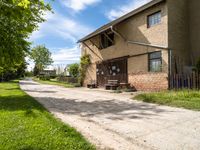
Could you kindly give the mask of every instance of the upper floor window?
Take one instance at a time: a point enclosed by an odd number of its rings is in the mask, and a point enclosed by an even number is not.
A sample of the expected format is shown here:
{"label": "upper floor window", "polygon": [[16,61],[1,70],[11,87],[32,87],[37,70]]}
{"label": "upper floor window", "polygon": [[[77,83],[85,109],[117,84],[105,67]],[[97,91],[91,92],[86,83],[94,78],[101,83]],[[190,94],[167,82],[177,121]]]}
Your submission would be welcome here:
{"label": "upper floor window", "polygon": [[149,71],[152,72],[161,72],[162,70],[162,59],[161,52],[152,52],[154,53],[150,53],[149,56]]}
{"label": "upper floor window", "polygon": [[102,49],[104,49],[113,45],[114,45],[114,33],[112,32],[106,32],[102,34],[101,35],[101,43],[100,44]]}
{"label": "upper floor window", "polygon": [[147,22],[148,28],[149,28],[157,24],[160,24],[161,22],[161,11],[157,12],[153,14],[148,16],[148,20],[147,18],[148,24]]}

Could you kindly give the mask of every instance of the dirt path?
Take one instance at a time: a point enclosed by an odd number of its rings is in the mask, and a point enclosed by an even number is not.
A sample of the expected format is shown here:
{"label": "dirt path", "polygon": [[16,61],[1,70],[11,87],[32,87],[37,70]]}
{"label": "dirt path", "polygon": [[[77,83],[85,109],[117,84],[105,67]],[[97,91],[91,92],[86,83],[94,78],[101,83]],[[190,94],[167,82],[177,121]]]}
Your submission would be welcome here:
{"label": "dirt path", "polygon": [[21,81],[20,84],[22,89],[41,103],[50,111],[64,122],[74,127],[85,136],[88,140],[94,144],[100,149],[132,150],[147,149],[186,150],[199,149],[200,145],[200,112],[196,112],[187,110],[155,105],[134,101],[130,99],[130,95],[117,94],[113,94],[101,91],[90,90],[82,88],[68,89],[56,86],[38,84],[38,83],[31,81]]}

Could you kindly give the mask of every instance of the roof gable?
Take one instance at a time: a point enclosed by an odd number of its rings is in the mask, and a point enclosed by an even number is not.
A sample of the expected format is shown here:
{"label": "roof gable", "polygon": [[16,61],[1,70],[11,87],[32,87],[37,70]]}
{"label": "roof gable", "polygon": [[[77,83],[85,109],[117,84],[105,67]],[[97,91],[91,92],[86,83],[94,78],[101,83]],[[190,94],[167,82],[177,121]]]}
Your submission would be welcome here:
{"label": "roof gable", "polygon": [[78,41],[79,43],[87,40],[107,30],[113,26],[114,26],[133,16],[153,6],[161,2],[166,1],[164,0],[152,0],[152,1],[132,11],[117,19],[105,25],[104,25],[88,35]]}

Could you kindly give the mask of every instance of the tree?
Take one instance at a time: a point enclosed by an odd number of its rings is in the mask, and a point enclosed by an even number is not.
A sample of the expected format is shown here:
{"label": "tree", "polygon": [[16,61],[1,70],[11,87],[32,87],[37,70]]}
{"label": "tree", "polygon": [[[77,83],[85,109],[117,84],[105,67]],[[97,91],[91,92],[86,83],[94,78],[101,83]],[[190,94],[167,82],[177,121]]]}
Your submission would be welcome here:
{"label": "tree", "polygon": [[69,66],[68,70],[70,75],[73,77],[78,77],[79,73],[79,64],[77,63],[76,63],[69,65]]}
{"label": "tree", "polygon": [[15,64],[15,65],[11,67],[6,65],[3,66],[5,67],[0,67],[0,71],[1,75],[0,81],[7,81],[13,79],[19,78],[24,76],[26,68],[26,64],[25,60],[19,64]]}
{"label": "tree", "polygon": [[[51,10],[50,5],[43,2],[45,1],[41,0],[0,0],[0,59],[1,73],[3,69],[5,73],[6,72],[14,69],[14,70],[18,69],[16,67],[23,63],[24,63],[24,58],[28,55],[30,48],[31,43],[28,40],[30,34],[38,28],[38,24],[45,21],[43,17],[45,12]],[[4,61],[1,60],[4,59]]]}
{"label": "tree", "polygon": [[39,74],[39,71],[37,67],[35,66],[34,65],[33,71],[33,75],[36,76]]}
{"label": "tree", "polygon": [[33,60],[35,64],[35,67],[40,71],[42,70],[49,65],[50,65],[54,62],[53,61],[51,57],[51,52],[43,45],[39,45],[35,47],[31,50],[31,54],[30,55]]}

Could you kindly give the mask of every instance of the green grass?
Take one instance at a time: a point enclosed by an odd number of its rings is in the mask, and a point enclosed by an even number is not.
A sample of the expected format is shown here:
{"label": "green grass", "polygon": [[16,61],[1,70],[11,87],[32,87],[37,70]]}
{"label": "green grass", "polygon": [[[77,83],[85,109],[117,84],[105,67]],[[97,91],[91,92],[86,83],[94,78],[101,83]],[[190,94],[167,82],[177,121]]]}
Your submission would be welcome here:
{"label": "green grass", "polygon": [[193,110],[197,110],[200,111],[200,91],[186,90],[182,90],[180,91],[170,91],[154,93],[150,93],[137,95],[137,96],[132,99],[134,99],[139,100],[150,103],[156,103],[158,104],[171,106],[184,108]]}
{"label": "green grass", "polygon": [[39,83],[44,84],[53,85],[62,86],[68,88],[73,88],[77,85],[75,84],[73,84],[61,82],[54,80],[45,81],[34,78],[33,79],[33,80]]}
{"label": "green grass", "polygon": [[0,83],[0,150],[91,150],[95,149],[88,141],[84,139],[82,135],[77,132],[76,130],[69,126],[56,119],[41,105],[31,97],[26,94],[22,91],[20,89],[17,81],[6,83]]}

